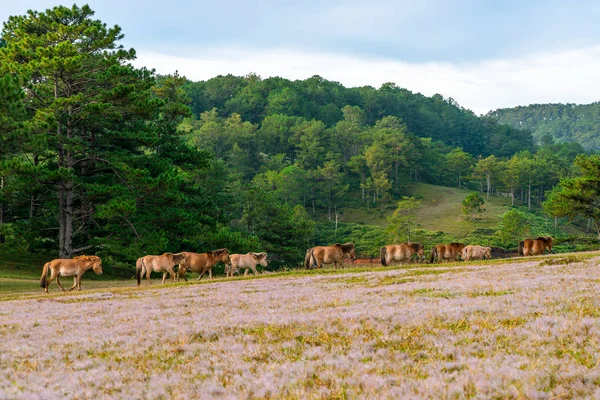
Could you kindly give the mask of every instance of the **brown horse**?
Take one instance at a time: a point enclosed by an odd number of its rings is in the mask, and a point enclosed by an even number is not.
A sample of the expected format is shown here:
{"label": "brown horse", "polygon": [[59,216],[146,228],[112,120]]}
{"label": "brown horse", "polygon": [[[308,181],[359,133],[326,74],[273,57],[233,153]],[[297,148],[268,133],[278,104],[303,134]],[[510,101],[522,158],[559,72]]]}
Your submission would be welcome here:
{"label": "brown horse", "polygon": [[341,244],[337,243],[331,246],[317,246],[307,250],[305,258],[305,268],[309,269],[316,264],[316,268],[321,268],[323,264],[333,264],[335,269],[338,267],[338,263],[343,269],[343,259],[347,254],[353,262],[356,258],[355,249],[355,245],[352,243]]}
{"label": "brown horse", "polygon": [[525,239],[519,243],[518,250],[518,254],[522,256],[539,255],[544,254],[546,247],[551,253],[552,249],[553,241],[552,237],[546,236],[541,238],[541,236],[535,239]]}
{"label": "brown horse", "polygon": [[472,258],[479,258],[481,261],[484,258],[491,259],[491,247],[485,247],[474,245],[467,245],[462,251],[461,256],[463,260],[468,261]]}
{"label": "brown horse", "polygon": [[448,244],[439,244],[431,249],[430,258],[430,263],[433,263],[436,257],[440,263],[443,259],[447,262],[451,259],[458,261],[460,255],[465,246],[464,244],[460,243],[452,243]]}
{"label": "brown horse", "polygon": [[396,261],[402,263],[405,261],[411,262],[414,255],[417,254],[418,256],[417,260],[421,262],[424,258],[424,247],[422,244],[409,242],[396,245],[388,245],[381,247],[380,252],[381,264],[384,266],[388,266],[391,262]]}
{"label": "brown horse", "polygon": [[231,264],[226,266],[226,276],[230,276],[233,277],[233,274],[241,269],[245,269],[244,276],[248,275],[248,270],[251,269],[255,275],[258,273],[255,267],[259,264],[264,267],[268,267],[267,254],[268,253],[263,252],[259,253],[235,254],[230,255]]}
{"label": "brown horse", "polygon": [[[64,291],[66,290],[61,284],[59,278],[61,276],[74,276],[74,285],[68,290],[73,290],[76,286],[80,292],[81,288],[81,278],[84,272],[91,268],[97,275],[102,274],[102,260],[97,256],[89,256],[83,255],[69,259],[55,259],[45,264],[42,272],[40,284],[47,294],[48,292],[48,288],[53,279],[55,278],[59,287]],[[52,271],[49,281],[47,278],[48,270]]]}
{"label": "brown horse", "polygon": [[209,272],[209,278],[212,279],[212,267],[219,262],[223,262],[226,266],[232,263],[231,262],[228,250],[224,248],[203,253],[184,252],[186,259],[180,263],[177,278],[179,279],[183,276],[183,280],[187,281],[185,275],[188,269],[193,272],[196,272],[200,274],[197,280],[200,280],[207,271]]}
{"label": "brown horse", "polygon": [[175,265],[179,264],[184,261],[186,257],[185,253],[165,253],[161,255],[147,255],[138,259],[136,262],[136,276],[138,287],[141,283],[141,278],[145,273],[148,283],[151,283],[150,277],[152,272],[163,272],[162,284],[164,284],[167,274],[167,273],[171,276],[171,280],[176,281],[176,276],[174,270]]}

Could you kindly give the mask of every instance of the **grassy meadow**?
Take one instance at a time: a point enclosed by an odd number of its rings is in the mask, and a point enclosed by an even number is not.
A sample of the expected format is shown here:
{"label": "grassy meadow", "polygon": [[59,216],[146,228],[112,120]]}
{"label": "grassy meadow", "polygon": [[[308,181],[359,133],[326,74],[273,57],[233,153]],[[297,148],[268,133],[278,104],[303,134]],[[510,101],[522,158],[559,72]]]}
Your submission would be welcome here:
{"label": "grassy meadow", "polygon": [[0,351],[4,373],[0,375],[0,398],[30,397],[207,398],[219,397],[230,398],[533,398],[596,397],[600,392],[600,286],[599,271],[600,252],[591,252],[480,262],[349,268],[342,270],[294,271],[207,281],[160,285],[143,284],[139,289],[131,279],[91,280],[92,274],[83,275],[83,292],[61,293],[53,283],[50,295],[43,295],[36,279],[20,279],[33,286],[24,291],[17,287],[0,294]]}
{"label": "grassy meadow", "polygon": [[[410,186],[410,195],[418,197],[421,203],[415,214],[416,220],[420,228],[432,231],[443,231],[458,238],[464,237],[477,228],[494,228],[500,223],[500,216],[508,210],[511,204],[510,198],[498,196],[490,196],[483,206],[485,210],[477,221],[472,221],[463,214],[461,203],[472,190],[463,189],[419,183]],[[393,213],[395,206],[391,205],[382,214],[379,208],[369,210],[349,208],[345,210],[343,221],[385,227],[389,224],[387,217]],[[567,221],[561,220],[561,228],[570,234],[579,235],[585,234]],[[519,201],[515,201],[516,206],[521,203]]]}

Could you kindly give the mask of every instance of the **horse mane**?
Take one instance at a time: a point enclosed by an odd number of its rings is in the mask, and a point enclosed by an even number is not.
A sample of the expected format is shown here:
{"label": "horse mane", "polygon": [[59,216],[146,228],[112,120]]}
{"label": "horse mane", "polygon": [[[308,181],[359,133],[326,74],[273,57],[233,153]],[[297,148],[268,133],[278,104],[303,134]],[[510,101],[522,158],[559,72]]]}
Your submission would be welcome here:
{"label": "horse mane", "polygon": [[78,256],[72,258],[75,260],[86,261],[95,261],[100,260],[100,257],[93,255],[82,255]]}
{"label": "horse mane", "polygon": [[224,248],[219,249],[215,250],[207,253],[212,253],[213,256],[217,256],[225,252],[228,252],[228,249]]}
{"label": "horse mane", "polygon": [[249,254],[251,254],[258,259],[265,258],[267,258],[267,254],[264,252],[255,253],[257,252],[253,252]]}
{"label": "horse mane", "polygon": [[547,243],[552,241],[552,237],[548,236],[540,236],[536,239],[539,240],[545,241],[543,242],[546,243]]}

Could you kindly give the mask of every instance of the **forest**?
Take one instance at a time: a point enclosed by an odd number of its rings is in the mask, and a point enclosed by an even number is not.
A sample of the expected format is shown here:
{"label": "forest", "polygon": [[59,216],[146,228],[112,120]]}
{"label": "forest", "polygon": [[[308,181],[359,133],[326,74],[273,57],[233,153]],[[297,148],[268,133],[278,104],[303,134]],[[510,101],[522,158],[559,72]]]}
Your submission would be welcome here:
{"label": "forest", "polygon": [[[598,176],[599,157],[584,152],[595,147],[545,134],[541,142],[531,126],[513,126],[496,115],[478,116],[443,95],[425,96],[387,83],[378,88],[364,87],[349,88],[318,76],[296,81],[273,77],[223,75],[195,83],[176,73],[158,76],[151,68],[134,68],[135,50],[122,48],[122,30],[95,19],[91,8],[72,6],[14,16],[3,24],[0,58],[0,253],[52,253],[64,258],[79,254],[98,254],[110,262],[130,264],[140,255],[182,251],[203,251],[225,247],[234,252],[267,251],[275,265],[294,267],[300,263],[308,246],[355,240],[361,256],[373,256],[381,245],[398,240],[417,239],[429,243],[448,238],[443,232],[423,231],[410,218],[418,198],[411,189],[416,182],[476,191],[484,201],[493,196],[507,196],[515,207],[504,215],[497,229],[476,231],[468,239],[508,249],[516,247],[518,236],[525,233],[563,235],[557,218],[577,218],[597,230],[600,214],[593,201],[600,188],[580,184]],[[358,209],[390,216],[388,228],[343,222],[343,214]],[[464,218],[477,218],[472,208]]]}
{"label": "forest", "polygon": [[600,148],[600,138],[598,134],[600,127],[600,103],[596,103],[582,105],[572,104],[536,104],[492,111],[488,113],[488,117],[493,118],[502,123],[518,129],[529,130],[537,143],[546,143],[550,142],[565,143],[574,142],[579,144],[587,151],[597,152]]}

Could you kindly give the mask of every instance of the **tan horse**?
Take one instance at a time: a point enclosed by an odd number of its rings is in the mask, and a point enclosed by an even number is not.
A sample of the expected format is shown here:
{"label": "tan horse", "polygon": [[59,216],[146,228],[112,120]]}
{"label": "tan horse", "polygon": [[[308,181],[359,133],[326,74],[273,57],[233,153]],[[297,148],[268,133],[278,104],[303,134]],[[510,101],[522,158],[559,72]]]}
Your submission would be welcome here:
{"label": "tan horse", "polygon": [[343,269],[343,259],[347,254],[353,262],[356,258],[355,249],[355,245],[352,243],[341,244],[337,243],[331,246],[317,246],[307,250],[304,267],[308,269],[315,265],[317,268],[321,268],[323,264],[333,264],[335,269],[338,267],[338,263]]}
{"label": "tan horse", "polygon": [[212,267],[219,262],[223,262],[226,266],[231,263],[228,250],[226,249],[220,249],[203,253],[183,252],[186,256],[185,261],[181,263],[178,272],[178,280],[183,276],[184,280],[187,281],[185,274],[188,269],[193,272],[196,272],[200,274],[197,280],[200,280],[207,271],[209,272],[209,278],[212,279]]}
{"label": "tan horse", "polygon": [[248,274],[250,268],[256,276],[257,272],[256,267],[259,264],[264,267],[268,267],[267,255],[264,251],[260,253],[234,254],[230,255],[231,264],[226,266],[226,276],[230,276],[233,277],[233,274],[241,269],[245,269],[244,276]]}
{"label": "tan horse", "polygon": [[440,263],[443,259],[447,262],[452,259],[458,261],[460,255],[465,246],[464,244],[460,243],[452,243],[448,244],[439,244],[431,249],[430,258],[430,263],[433,263],[436,257]]}
{"label": "tan horse", "polygon": [[484,258],[491,259],[491,247],[485,247],[474,245],[467,245],[462,251],[461,256],[464,261],[468,261],[472,258],[479,258],[481,261]]}
{"label": "tan horse", "polygon": [[546,247],[551,253],[552,249],[553,241],[552,237],[547,236],[542,238],[541,236],[535,239],[525,239],[519,243],[518,250],[518,254],[522,256],[539,255],[544,254]]}
{"label": "tan horse", "polygon": [[136,260],[136,276],[138,287],[141,283],[142,275],[146,274],[146,280],[151,284],[150,276],[152,272],[163,272],[162,284],[164,284],[167,274],[167,272],[170,276],[172,281],[176,281],[176,276],[174,270],[175,265],[182,263],[186,257],[185,253],[165,253],[161,255],[147,255]]}
{"label": "tan horse", "polygon": [[[45,264],[42,272],[40,284],[47,294],[48,292],[48,288],[53,279],[55,278],[59,287],[64,291],[66,290],[61,284],[59,278],[61,276],[74,276],[74,285],[68,290],[73,290],[76,286],[80,292],[81,288],[81,278],[84,272],[91,268],[97,275],[102,274],[102,260],[97,256],[84,256],[75,257],[72,259],[55,259]],[[52,271],[49,281],[47,278],[48,270]]]}
{"label": "tan horse", "polygon": [[388,245],[381,247],[380,252],[381,263],[383,266],[387,266],[394,261],[399,261],[401,264],[405,261],[411,262],[413,256],[417,253],[419,261],[424,259],[424,247],[422,244],[409,242],[396,245]]}

